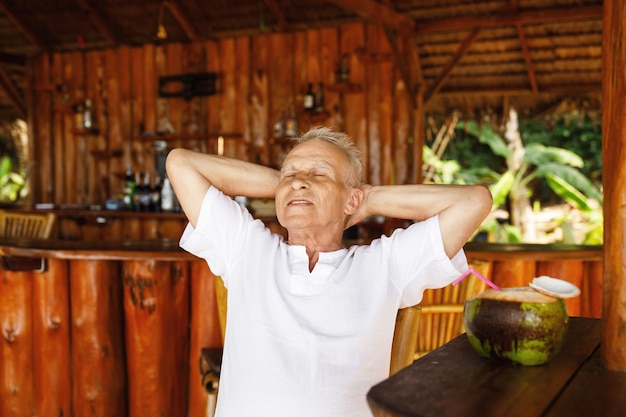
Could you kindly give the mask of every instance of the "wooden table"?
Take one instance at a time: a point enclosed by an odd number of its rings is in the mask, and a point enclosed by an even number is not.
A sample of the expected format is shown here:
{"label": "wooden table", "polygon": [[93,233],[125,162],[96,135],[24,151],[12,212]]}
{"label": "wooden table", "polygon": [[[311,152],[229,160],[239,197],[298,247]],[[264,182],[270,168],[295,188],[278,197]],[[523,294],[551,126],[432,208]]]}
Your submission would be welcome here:
{"label": "wooden table", "polygon": [[366,397],[375,417],[401,416],[406,417],[474,417],[512,417],[613,416],[617,417],[626,416],[626,374],[611,372],[603,368],[600,359],[601,321],[597,319],[571,317],[565,343],[560,353],[549,363],[534,367],[519,366],[480,357],[470,345],[464,333],[371,389]]}

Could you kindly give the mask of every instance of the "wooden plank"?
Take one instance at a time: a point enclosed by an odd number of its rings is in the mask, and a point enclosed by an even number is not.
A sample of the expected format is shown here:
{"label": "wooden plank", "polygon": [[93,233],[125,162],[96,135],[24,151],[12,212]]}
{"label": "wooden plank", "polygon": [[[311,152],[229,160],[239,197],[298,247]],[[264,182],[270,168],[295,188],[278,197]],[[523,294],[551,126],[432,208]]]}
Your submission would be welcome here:
{"label": "wooden plank", "polygon": [[602,318],[602,304],[603,290],[602,286],[603,270],[603,263],[599,261],[584,261],[584,277],[581,290],[582,295],[581,306],[581,315],[587,317]]}
{"label": "wooden plank", "polygon": [[199,260],[191,263],[190,300],[190,325],[191,329],[188,366],[189,372],[189,407],[188,416],[199,416],[204,415],[207,404],[207,394],[205,388],[201,384],[201,377],[198,367],[201,349],[205,347],[219,347],[223,346],[215,296],[215,278],[204,260]]}
{"label": "wooden plank", "polygon": [[624,71],[626,64],[626,31],[623,24],[626,19],[626,5],[624,1],[616,0],[605,0],[604,5],[603,21],[602,88],[602,125],[603,170],[605,174],[603,178],[604,202],[604,243],[605,256],[604,266],[603,333],[603,362],[608,369],[626,373],[626,308],[626,267],[623,256],[623,239],[626,228],[626,212],[622,209],[626,204],[626,189],[623,185],[626,177],[626,148],[622,145],[626,139],[626,116],[622,98],[626,96],[626,77]]}
{"label": "wooden plank", "polygon": [[529,260],[510,259],[505,261],[498,260],[494,262],[493,271],[494,283],[503,288],[527,286],[536,275],[536,265],[535,261]]}
{"label": "wooden plank", "polygon": [[13,272],[0,269],[0,317],[2,324],[2,332],[0,336],[0,415],[10,417],[32,416],[36,414],[34,389],[33,348],[33,325],[32,272]]}
{"label": "wooden plank", "polygon": [[343,97],[343,107],[345,132],[352,137],[361,151],[361,158],[363,162],[363,181],[367,183],[370,179],[368,162],[370,158],[370,152],[368,144],[366,117],[366,106],[365,93],[367,92],[366,77],[365,79],[366,70],[365,66],[358,61],[356,52],[366,47],[364,26],[361,24],[346,24],[341,28],[340,49],[343,53],[349,53],[351,57],[350,66],[350,79],[352,83],[363,85],[364,94],[348,94]]}
{"label": "wooden plank", "polygon": [[275,117],[271,112],[269,104],[269,81],[266,67],[268,56],[267,52],[268,46],[268,38],[265,36],[258,36],[251,39],[251,55],[250,59],[251,65],[251,84],[250,88],[251,94],[251,116],[250,114],[252,149],[251,161],[265,165],[269,165],[270,160],[269,147],[269,141],[271,129],[275,121]]}
{"label": "wooden plank", "polygon": [[[220,40],[220,50],[222,58],[221,62],[222,66],[222,85],[223,89],[222,94],[222,103],[223,108],[237,109],[237,90],[238,88],[236,74],[236,68],[237,64],[236,60],[235,41],[232,39]],[[236,117],[234,112],[221,111],[220,118],[220,131],[233,132],[239,128],[236,124]],[[237,150],[234,141],[225,141],[224,146],[224,155],[235,158]]]}
{"label": "wooden plank", "polygon": [[172,264],[164,261],[124,261],[124,300],[128,389],[128,417],[137,417],[151,415],[185,415],[186,411],[188,379],[188,316],[189,276],[184,264]]}
{"label": "wooden plank", "polygon": [[124,369],[125,357],[123,344],[122,309],[122,279],[119,266],[116,262],[88,260],[72,260],[69,270],[71,315],[72,393],[72,407],[74,415],[107,416],[126,416],[126,374]]}
{"label": "wooden plank", "polygon": [[[222,91],[223,87],[220,85],[220,89],[220,93],[207,98],[207,103],[208,113],[206,117],[206,122],[208,131],[213,132],[218,132],[221,128],[220,118],[222,106]],[[206,70],[209,72],[222,73],[222,56],[220,50],[220,45],[218,42],[208,41],[205,46],[207,55]],[[206,145],[209,152],[213,153],[217,153],[216,143],[212,144],[207,141]],[[220,84],[223,83],[220,78]]]}
{"label": "wooden plank", "polygon": [[[381,150],[378,156],[380,158],[381,176],[380,180],[381,184],[388,184],[395,183],[395,177],[393,160],[393,156],[397,151],[393,145],[392,119],[394,111],[393,106],[394,99],[393,95],[394,79],[394,63],[391,61],[383,61],[378,63],[379,71],[379,95],[380,99],[379,106],[379,139]],[[392,50],[382,28],[378,25],[375,29],[378,40],[378,48],[381,53],[387,53]]]}
{"label": "wooden plank", "polygon": [[603,416],[621,416],[626,415],[626,373],[612,372],[602,366],[600,350],[598,350],[589,361],[585,363],[564,392],[544,417],[559,417],[563,416],[574,417]]}
{"label": "wooden plank", "polygon": [[539,366],[519,366],[481,358],[468,342],[466,335],[461,335],[442,347],[432,352],[393,376],[372,388],[368,394],[368,400],[375,416],[436,417],[460,416],[473,417],[496,417],[504,416],[517,417],[540,416],[576,372],[581,364],[590,357],[600,344],[600,322],[594,319],[572,318],[563,350],[549,363]]}
{"label": "wooden plank", "polygon": [[236,39],[234,44],[236,66],[235,71],[235,82],[237,86],[235,99],[236,103],[234,107],[242,110],[233,114],[235,120],[232,132],[240,132],[244,135],[241,139],[228,141],[234,149],[234,154],[237,159],[245,160],[249,160],[250,129],[249,128],[249,112],[250,72],[250,42],[248,38],[241,37]]}
{"label": "wooden plank", "polygon": [[[541,261],[537,263],[536,270],[536,275],[539,276],[545,275],[556,278],[562,279],[576,285],[579,289],[583,287],[583,261],[579,260],[557,260],[553,261]],[[582,297],[564,299],[567,309],[569,316],[581,316],[581,301]]]}
{"label": "wooden plank", "polygon": [[[31,137],[31,155],[38,163],[37,175],[35,176],[38,180],[34,188],[35,195],[41,195],[42,201],[53,201],[53,194],[58,181],[53,174],[55,172],[54,157],[56,150],[54,139],[54,122],[56,118],[56,113],[53,103],[53,96],[47,92],[35,91],[35,102],[36,126],[34,134]],[[50,62],[51,56],[47,54],[38,60],[32,75],[34,83],[43,82],[52,82],[54,77],[54,70]]]}
{"label": "wooden plank", "polygon": [[63,260],[47,259],[48,269],[45,273],[33,275],[33,325],[34,333],[33,366],[35,370],[35,399],[37,406],[37,415],[43,417],[72,416],[72,393],[70,331],[71,324],[69,310],[70,303],[69,296],[68,262]]}

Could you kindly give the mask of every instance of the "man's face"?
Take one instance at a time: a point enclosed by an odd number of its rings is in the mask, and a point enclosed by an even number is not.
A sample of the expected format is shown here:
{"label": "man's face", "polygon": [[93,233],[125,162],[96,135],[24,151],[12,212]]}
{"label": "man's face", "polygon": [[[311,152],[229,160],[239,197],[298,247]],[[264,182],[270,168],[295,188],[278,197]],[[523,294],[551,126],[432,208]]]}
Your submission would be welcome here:
{"label": "man's face", "polygon": [[276,194],[276,211],[279,222],[288,230],[326,228],[329,232],[336,233],[343,230],[345,219],[348,214],[352,214],[351,199],[351,191],[346,186],[346,176],[349,165],[348,158],[339,147],[326,141],[314,139],[298,145],[288,154],[281,169],[280,180]]}

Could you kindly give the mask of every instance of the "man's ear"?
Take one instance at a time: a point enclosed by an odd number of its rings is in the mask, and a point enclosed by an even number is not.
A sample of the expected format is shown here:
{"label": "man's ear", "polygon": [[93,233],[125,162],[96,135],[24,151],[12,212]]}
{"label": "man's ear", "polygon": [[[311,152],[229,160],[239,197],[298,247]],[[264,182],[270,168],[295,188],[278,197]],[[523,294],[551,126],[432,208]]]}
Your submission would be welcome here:
{"label": "man's ear", "polygon": [[358,187],[353,187],[350,192],[350,198],[347,205],[346,204],[345,213],[349,216],[357,212],[363,202],[364,193],[362,189]]}

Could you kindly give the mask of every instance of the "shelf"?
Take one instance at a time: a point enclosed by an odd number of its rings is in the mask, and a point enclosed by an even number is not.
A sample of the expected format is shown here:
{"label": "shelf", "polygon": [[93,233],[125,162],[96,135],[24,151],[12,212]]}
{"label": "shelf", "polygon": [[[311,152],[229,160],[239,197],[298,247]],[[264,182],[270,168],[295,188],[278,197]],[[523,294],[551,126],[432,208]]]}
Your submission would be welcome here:
{"label": "shelf", "polygon": [[93,150],[89,153],[96,158],[118,158],[122,156],[124,151],[120,150]]}
{"label": "shelf", "polygon": [[97,135],[100,133],[99,129],[95,128],[91,128],[93,129],[73,129],[72,132],[74,135],[81,136]]}
{"label": "shelf", "polygon": [[361,84],[351,83],[333,83],[335,84],[330,84],[326,86],[327,90],[332,92],[347,93],[358,93],[362,92],[362,88]]}
{"label": "shelf", "polygon": [[189,141],[212,140],[216,140],[220,137],[222,137],[226,140],[240,139],[243,137],[243,133],[224,132],[222,133],[191,134],[174,134],[162,135],[157,133],[153,134],[142,134],[140,138],[142,140],[159,141],[157,140],[166,141]]}

